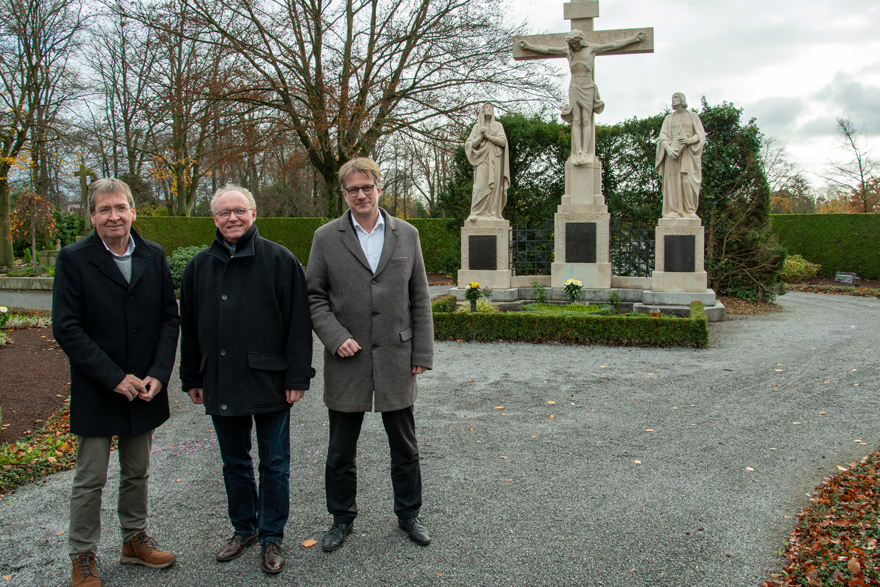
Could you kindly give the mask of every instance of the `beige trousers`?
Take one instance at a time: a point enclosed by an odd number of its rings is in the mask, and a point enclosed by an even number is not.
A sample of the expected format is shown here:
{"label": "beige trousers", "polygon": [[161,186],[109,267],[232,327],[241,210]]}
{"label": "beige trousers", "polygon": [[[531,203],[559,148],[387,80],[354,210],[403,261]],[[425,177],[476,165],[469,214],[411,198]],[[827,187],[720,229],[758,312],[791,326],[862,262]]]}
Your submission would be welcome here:
{"label": "beige trousers", "polygon": [[[101,535],[101,525],[100,521],[102,492],[107,480],[111,441],[111,437],[78,436],[77,466],[71,496],[70,509],[69,553],[72,559],[79,555],[95,551]],[[148,493],[148,476],[153,430],[137,435],[120,435],[117,449],[120,465],[120,479],[118,501],[118,514],[124,543],[146,528]]]}

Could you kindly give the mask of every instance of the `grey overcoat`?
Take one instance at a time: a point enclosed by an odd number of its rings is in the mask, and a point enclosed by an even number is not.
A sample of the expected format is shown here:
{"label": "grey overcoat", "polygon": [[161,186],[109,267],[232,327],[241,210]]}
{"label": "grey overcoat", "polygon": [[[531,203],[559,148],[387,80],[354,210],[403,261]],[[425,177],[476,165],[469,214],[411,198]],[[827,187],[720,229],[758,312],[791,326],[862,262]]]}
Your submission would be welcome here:
{"label": "grey overcoat", "polygon": [[[412,225],[389,215],[381,209],[386,224],[383,249],[375,274],[371,269],[350,221],[350,211],[318,229],[315,234],[307,266],[306,277],[313,328],[324,345],[324,402],[329,409],[342,412],[394,411],[410,407],[417,397],[416,376],[412,374],[412,365],[433,368],[433,324],[428,285],[418,232]],[[347,338],[352,338],[363,348],[352,357],[340,358],[335,352]]]}

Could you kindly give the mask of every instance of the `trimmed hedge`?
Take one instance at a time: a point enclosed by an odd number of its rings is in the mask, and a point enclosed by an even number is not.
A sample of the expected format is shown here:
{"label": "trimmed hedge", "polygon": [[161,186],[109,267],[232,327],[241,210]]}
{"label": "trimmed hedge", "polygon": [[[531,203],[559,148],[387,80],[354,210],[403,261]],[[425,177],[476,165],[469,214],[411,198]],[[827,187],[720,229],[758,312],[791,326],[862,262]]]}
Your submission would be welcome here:
{"label": "trimmed hedge", "polygon": [[771,215],[772,230],[791,255],[798,254],[811,262],[821,265],[820,275],[833,277],[836,272],[856,272],[861,278],[880,279],[880,256],[877,252],[880,241],[880,214],[816,214],[812,215]]}
{"label": "trimmed hedge", "polygon": [[[143,237],[161,244],[169,257],[176,249],[183,247],[209,245],[214,239],[216,228],[211,218],[155,217],[141,217],[132,226]],[[443,219],[411,219],[407,221],[419,230],[422,250],[427,272],[440,272],[444,270],[444,259],[459,256],[460,235],[454,221]],[[256,222],[261,236],[287,247],[300,261],[303,265],[307,265],[314,232],[329,220],[322,218],[258,218]]]}
{"label": "trimmed hedge", "polygon": [[434,313],[435,338],[439,340],[486,341],[522,341],[655,347],[688,346],[702,348],[708,346],[708,333],[707,320],[701,302],[693,302],[691,306],[690,318],[684,319],[652,318],[646,315],[632,316],[555,316],[539,315],[523,312],[511,312],[495,314],[463,313]]}

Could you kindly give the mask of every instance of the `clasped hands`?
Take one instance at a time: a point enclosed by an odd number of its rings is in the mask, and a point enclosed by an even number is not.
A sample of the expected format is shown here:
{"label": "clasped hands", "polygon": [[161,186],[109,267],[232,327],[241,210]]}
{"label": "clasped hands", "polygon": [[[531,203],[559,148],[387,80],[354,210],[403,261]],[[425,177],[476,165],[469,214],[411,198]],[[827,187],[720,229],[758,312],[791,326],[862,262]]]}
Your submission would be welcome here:
{"label": "clasped hands", "polygon": [[[349,338],[340,345],[336,353],[340,358],[346,358],[354,356],[362,348],[353,338]],[[417,375],[424,373],[426,368],[422,366],[418,366],[412,365],[412,374]]]}
{"label": "clasped hands", "polygon": [[141,379],[132,374],[126,374],[124,378],[112,391],[124,395],[130,402],[139,397],[139,398],[145,401],[150,401],[160,392],[163,387],[163,383],[154,377],[150,376]]}

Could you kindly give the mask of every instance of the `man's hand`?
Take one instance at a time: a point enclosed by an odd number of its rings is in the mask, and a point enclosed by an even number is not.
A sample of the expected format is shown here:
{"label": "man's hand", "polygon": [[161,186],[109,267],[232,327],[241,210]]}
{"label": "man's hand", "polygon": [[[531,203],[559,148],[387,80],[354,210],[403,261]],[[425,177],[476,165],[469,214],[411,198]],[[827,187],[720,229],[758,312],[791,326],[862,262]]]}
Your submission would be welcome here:
{"label": "man's hand", "polygon": [[157,379],[151,376],[148,376],[143,379],[143,383],[147,391],[138,394],[138,397],[145,401],[150,401],[163,389],[163,383]]}
{"label": "man's hand", "polygon": [[124,395],[129,401],[133,401],[141,393],[147,394],[147,390],[143,381],[139,378],[131,374],[126,374],[124,378],[116,387],[113,391]]}
{"label": "man's hand", "polygon": [[203,388],[192,388],[186,391],[194,404],[203,404],[204,399],[203,392]]}
{"label": "man's hand", "polygon": [[423,373],[427,370],[426,367],[413,365],[412,368],[412,374],[417,375],[419,375]]}
{"label": "man's hand", "polygon": [[336,352],[337,355],[343,358],[351,357],[362,348],[353,338],[349,338],[344,342],[340,345]]}
{"label": "man's hand", "polygon": [[296,402],[303,398],[305,391],[303,390],[285,390],[287,403],[291,404]]}

